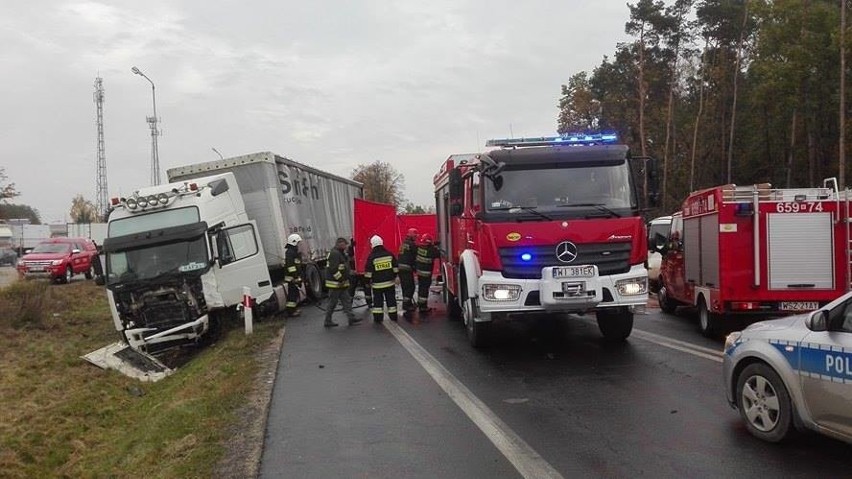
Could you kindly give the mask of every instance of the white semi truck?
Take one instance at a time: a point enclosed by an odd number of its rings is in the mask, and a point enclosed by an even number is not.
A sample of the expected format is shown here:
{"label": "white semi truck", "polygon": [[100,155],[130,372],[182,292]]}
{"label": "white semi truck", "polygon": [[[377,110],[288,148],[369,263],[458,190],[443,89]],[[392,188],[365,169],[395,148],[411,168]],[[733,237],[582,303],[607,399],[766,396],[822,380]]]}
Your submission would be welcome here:
{"label": "white semi truck", "polygon": [[354,199],[361,196],[362,184],[317,170],[272,153],[264,152],[211,162],[195,164],[168,170],[169,184],[143,188],[128,197],[112,199],[113,209],[108,220],[108,235],[104,242],[106,287],[115,325],[127,343],[136,350],[150,352],[183,342],[196,340],[218,325],[222,318],[233,313],[243,299],[243,288],[248,286],[261,314],[277,311],[285,301],[284,288],[275,285],[282,279],[286,239],[289,234],[298,233],[303,237],[302,252],[306,264],[306,288],[309,294],[319,296],[322,292],[321,267],[336,237],[352,237]]}

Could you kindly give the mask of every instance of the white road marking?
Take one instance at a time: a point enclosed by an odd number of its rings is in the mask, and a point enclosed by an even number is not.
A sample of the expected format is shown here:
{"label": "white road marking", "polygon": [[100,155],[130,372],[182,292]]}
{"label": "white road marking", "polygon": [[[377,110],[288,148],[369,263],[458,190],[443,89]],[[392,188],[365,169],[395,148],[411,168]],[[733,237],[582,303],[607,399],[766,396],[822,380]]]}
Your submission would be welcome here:
{"label": "white road marking", "polygon": [[385,321],[384,326],[414,358],[444,391],[512,464],[524,478],[562,478],[564,477],[536,452],[434,357],[414,340],[405,330],[393,322]]}
{"label": "white road marking", "polygon": [[656,334],[634,328],[631,336],[668,348],[684,352],[699,357],[721,363],[723,362],[723,352],[709,348],[682,341]]}

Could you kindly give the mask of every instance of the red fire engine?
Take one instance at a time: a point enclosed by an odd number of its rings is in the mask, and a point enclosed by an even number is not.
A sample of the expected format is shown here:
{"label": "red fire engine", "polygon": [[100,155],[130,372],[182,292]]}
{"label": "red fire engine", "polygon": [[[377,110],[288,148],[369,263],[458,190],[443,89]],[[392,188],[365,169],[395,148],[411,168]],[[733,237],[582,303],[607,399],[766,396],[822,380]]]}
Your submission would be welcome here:
{"label": "red fire engine", "polygon": [[724,327],[725,318],[748,315],[779,315],[816,309],[846,292],[849,285],[849,201],[841,200],[835,179],[827,179],[822,188],[788,189],[772,189],[769,184],[746,186],[724,185],[692,193],[683,203],[682,210],[674,215],[668,238],[657,237],[657,249],[663,253],[658,298],[663,311],[672,312],[679,305],[696,306],[699,312],[699,330],[708,337]]}
{"label": "red fire engine", "polygon": [[470,342],[477,347],[485,343],[489,322],[513,314],[539,312],[596,312],[599,328],[606,339],[622,340],[631,334],[634,311],[647,303],[647,239],[639,201],[656,199],[653,159],[631,157],[628,147],[618,144],[615,135],[598,134],[519,139],[491,140],[486,145],[496,149],[480,154],[449,156],[434,179],[437,207],[439,239],[444,252],[442,271],[449,314],[464,319]]}

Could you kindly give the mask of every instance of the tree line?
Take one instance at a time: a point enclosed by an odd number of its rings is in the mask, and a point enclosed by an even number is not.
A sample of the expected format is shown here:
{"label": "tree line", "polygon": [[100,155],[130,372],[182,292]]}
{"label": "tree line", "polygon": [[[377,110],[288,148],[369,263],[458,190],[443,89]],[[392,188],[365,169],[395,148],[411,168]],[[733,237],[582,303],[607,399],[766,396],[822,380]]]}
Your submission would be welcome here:
{"label": "tree line", "polygon": [[844,0],[673,0],[640,0],[629,5],[625,30],[633,40],[620,44],[591,71],[575,72],[562,87],[557,121],[559,133],[595,130],[615,131],[635,154],[654,156],[659,162],[661,200],[664,213],[676,209],[690,191],[725,183],[748,184],[770,182],[776,187],[819,186],[824,177],[843,175],[840,165],[845,162],[845,112],[847,105],[841,70],[846,46]]}

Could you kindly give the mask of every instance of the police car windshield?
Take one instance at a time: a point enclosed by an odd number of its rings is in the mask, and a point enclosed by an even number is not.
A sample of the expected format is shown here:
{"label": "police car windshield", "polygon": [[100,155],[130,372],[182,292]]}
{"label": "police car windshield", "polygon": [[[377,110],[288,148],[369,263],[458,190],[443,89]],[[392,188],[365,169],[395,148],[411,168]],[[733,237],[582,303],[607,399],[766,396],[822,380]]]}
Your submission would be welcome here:
{"label": "police car windshield", "polygon": [[582,215],[583,208],[565,208],[571,206],[579,206],[588,205],[590,210],[600,210],[602,206],[607,210],[623,210],[637,207],[628,164],[624,162],[619,164],[600,166],[579,166],[552,164],[544,165],[526,165],[515,167],[509,166],[501,173],[502,183],[485,180],[485,204],[487,212],[523,212],[529,208],[534,208],[538,211],[569,212]]}

